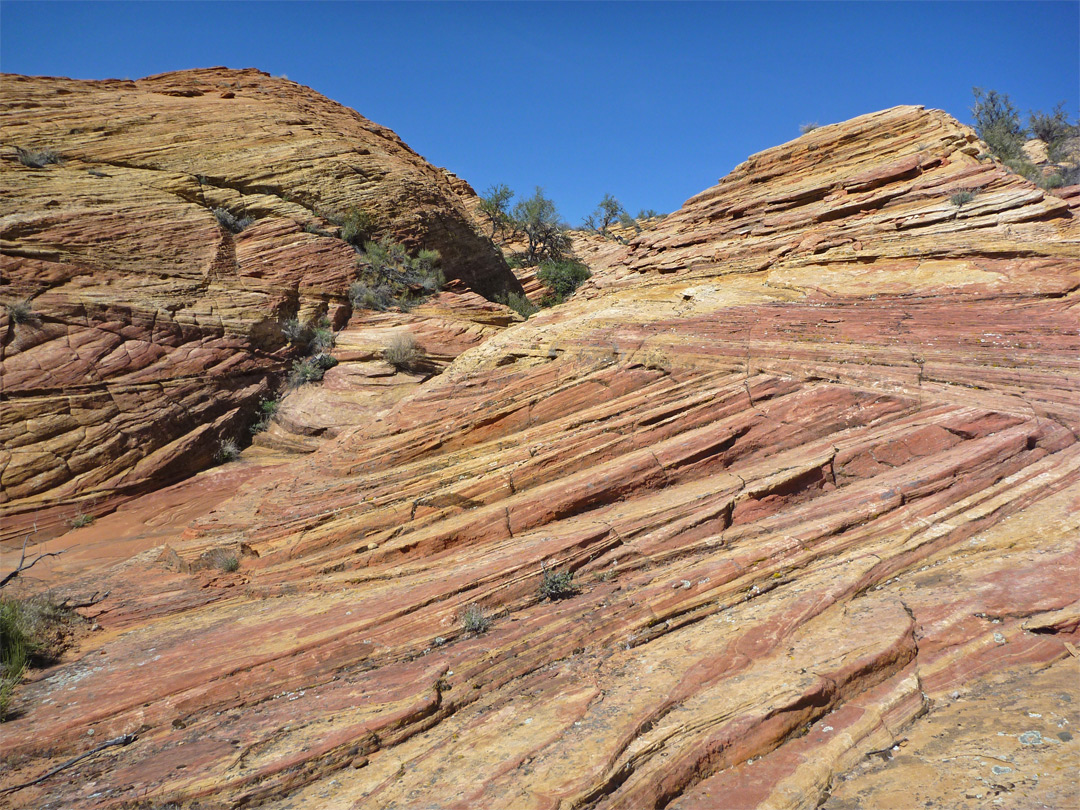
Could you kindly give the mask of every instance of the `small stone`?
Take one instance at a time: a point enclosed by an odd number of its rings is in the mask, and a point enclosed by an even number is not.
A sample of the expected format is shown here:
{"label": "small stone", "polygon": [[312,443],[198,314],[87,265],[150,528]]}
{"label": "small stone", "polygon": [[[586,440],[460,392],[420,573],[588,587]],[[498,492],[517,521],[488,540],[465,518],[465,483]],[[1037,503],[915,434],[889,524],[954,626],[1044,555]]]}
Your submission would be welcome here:
{"label": "small stone", "polygon": [[362,768],[368,764],[368,757],[364,756],[356,756],[351,762],[351,766],[355,769]]}
{"label": "small stone", "polygon": [[92,728],[87,731],[87,735],[90,736],[94,736],[96,730]]}
{"label": "small stone", "polygon": [[993,636],[994,641],[999,644],[1003,644],[1007,642],[1005,636],[1000,633],[994,633]]}
{"label": "small stone", "polygon": [[996,765],[991,768],[993,774],[997,775],[1001,775],[1011,773],[1013,769],[1006,766],[1002,766]]}

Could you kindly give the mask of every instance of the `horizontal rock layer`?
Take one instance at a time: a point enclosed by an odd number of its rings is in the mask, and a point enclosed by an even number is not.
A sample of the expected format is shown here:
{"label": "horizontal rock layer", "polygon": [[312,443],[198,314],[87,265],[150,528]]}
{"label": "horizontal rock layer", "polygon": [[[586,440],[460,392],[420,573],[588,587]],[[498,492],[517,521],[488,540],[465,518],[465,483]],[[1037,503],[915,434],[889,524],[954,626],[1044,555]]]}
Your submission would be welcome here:
{"label": "horizontal rock layer", "polygon": [[[373,236],[387,234],[409,246],[439,249],[446,276],[487,297],[520,287],[492,245],[477,233],[464,201],[474,194],[466,183],[428,164],[389,130],[295,83],[250,70],[209,69],[162,75],[136,81],[92,82],[4,75],[0,105],[4,136],[0,221],[2,270],[0,325],[4,412],[1,428],[0,493],[9,534],[40,520],[42,530],[73,508],[99,512],[116,497],[155,486],[207,466],[221,439],[246,428],[260,399],[269,397],[290,360],[279,325],[289,317],[309,321],[326,312],[338,328],[349,318],[346,292],[355,275],[356,251],[339,237],[340,216],[356,207],[374,219]],[[254,222],[234,234],[215,219],[215,208]],[[25,153],[55,152],[63,162],[24,166]],[[29,312],[18,316],[11,307],[23,300]]]}
{"label": "horizontal rock layer", "polygon": [[[110,590],[78,655],[23,687],[8,735],[9,786],[34,779],[59,761],[124,732],[139,738],[8,797],[15,807],[120,807],[139,799],[280,808],[785,808],[897,806],[898,779],[922,800],[960,807],[995,793],[1017,807],[1075,802],[1075,786],[1059,776],[1077,757],[1073,645],[1080,641],[1076,565],[1080,524],[1080,473],[1075,195],[1051,196],[979,157],[974,134],[941,113],[904,106],[832,126],[758,155],[627,246],[604,252],[589,283],[568,303],[487,338],[366,425],[338,424],[330,441],[291,464],[223,466],[161,496],[177,504],[171,537],[153,524],[153,495],[84,530],[110,534],[140,553],[110,566],[72,559],[54,578],[72,594]],[[550,571],[573,572],[578,592],[556,602],[541,598],[541,580]],[[221,550],[241,557],[239,572],[220,572],[211,562]],[[486,633],[462,621],[472,606],[492,620]],[[973,201],[953,203],[959,189],[979,189]],[[986,734],[956,732],[957,720]],[[938,743],[947,732],[962,752]]]}

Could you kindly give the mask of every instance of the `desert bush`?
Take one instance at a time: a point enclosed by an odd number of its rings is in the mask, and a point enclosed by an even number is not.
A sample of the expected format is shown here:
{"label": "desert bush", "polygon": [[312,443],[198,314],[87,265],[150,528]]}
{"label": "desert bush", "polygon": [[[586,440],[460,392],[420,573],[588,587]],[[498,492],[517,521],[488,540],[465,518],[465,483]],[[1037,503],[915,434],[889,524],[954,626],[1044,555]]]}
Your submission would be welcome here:
{"label": "desert bush", "polygon": [[481,634],[485,632],[490,628],[492,621],[490,617],[477,605],[469,605],[464,612],[462,616],[462,623],[463,629],[467,632],[477,634]]}
{"label": "desert bush", "polygon": [[338,361],[332,355],[325,353],[320,353],[311,356],[295,360],[286,383],[289,388],[296,388],[309,383],[320,381],[324,378],[325,371],[337,365]]}
{"label": "desert bush", "polygon": [[806,134],[818,128],[819,124],[816,122],[808,122],[800,125],[799,128],[800,134]]}
{"label": "desert bush", "polygon": [[46,594],[20,599],[0,597],[0,719],[5,719],[16,687],[23,677],[28,666],[39,666],[51,663],[58,659],[65,646],[69,625],[78,618],[72,609],[56,601]]}
{"label": "desert bush", "polygon": [[206,554],[204,558],[214,567],[224,572],[234,572],[238,570],[240,566],[240,562],[238,556],[230,550],[225,548],[217,548]]}
{"label": "desert bush", "polygon": [[637,233],[641,232],[641,227],[637,220],[624,210],[619,214],[619,221],[622,226],[628,228],[632,228]]}
{"label": "desert bush", "polygon": [[24,166],[31,168],[43,168],[48,165],[57,164],[61,164],[63,160],[62,156],[57,152],[53,150],[27,150],[16,147],[18,162]]}
{"label": "desert bush", "polygon": [[360,277],[350,288],[350,299],[354,305],[372,309],[386,309],[394,305],[406,308],[410,303],[440,290],[446,279],[438,266],[441,257],[437,250],[422,249],[412,256],[404,245],[385,238],[377,242],[367,242],[358,259],[358,273]]}
{"label": "desert bush", "polygon": [[352,207],[344,214],[340,223],[341,227],[340,233],[341,239],[358,248],[362,246],[373,236],[375,228],[375,222],[372,216],[362,208]]}
{"label": "desert bush", "polygon": [[322,354],[331,350],[336,343],[336,339],[328,320],[322,319],[312,330],[312,337],[308,345],[310,351],[316,354]]}
{"label": "desert bush", "polygon": [[419,347],[411,334],[407,333],[397,333],[390,338],[382,353],[385,361],[399,369],[404,369],[409,367],[417,361],[420,355]]}
{"label": "desert bush", "polygon": [[329,319],[324,315],[312,324],[302,324],[298,319],[292,318],[281,323],[281,330],[288,343],[309,353],[319,353],[329,351],[335,344],[336,340]]}
{"label": "desert bush", "polygon": [[255,423],[251,426],[250,430],[252,434],[259,433],[267,429],[277,412],[280,406],[280,400],[272,398],[270,399],[264,399],[260,402],[258,410],[259,417]]}
{"label": "desert bush", "polygon": [[14,324],[19,324],[31,322],[35,319],[35,314],[29,299],[10,302],[5,304],[5,308],[10,322]]}
{"label": "desert bush", "polygon": [[511,292],[497,297],[496,300],[510,308],[526,319],[540,310],[540,308],[524,295],[515,292]]}
{"label": "desert bush", "polygon": [[592,275],[586,266],[576,260],[564,260],[560,261],[547,261],[542,263],[536,277],[551,289],[551,294],[545,297],[545,305],[561,303],[568,297],[573,294],[580,285]]}
{"label": "desert bush", "polygon": [[212,212],[220,225],[233,233],[240,233],[254,222],[254,219],[247,217],[238,217],[226,209],[222,208],[213,208]]}
{"label": "desert bush", "polygon": [[309,327],[300,323],[298,319],[293,318],[285,320],[281,324],[281,331],[287,342],[293,345],[306,346],[311,337],[311,331]]}
{"label": "desert bush", "polygon": [[388,309],[395,304],[394,292],[388,285],[382,284],[373,287],[361,282],[354,282],[350,285],[349,292],[350,302],[354,308],[381,311]]}
{"label": "desert bush", "polygon": [[1029,123],[1028,128],[1031,135],[1044,141],[1047,145],[1047,154],[1049,161],[1058,162],[1065,159],[1064,144],[1071,137],[1078,136],[1078,126],[1069,123],[1067,114],[1064,109],[1065,102],[1061,102],[1049,113],[1042,111],[1029,111]]}
{"label": "desert bush", "polygon": [[659,212],[655,209],[648,208],[650,209],[641,209],[637,216],[637,220],[646,220],[664,218],[666,214]]}
{"label": "desert bush", "polygon": [[94,514],[88,514],[81,512],[79,512],[68,521],[68,525],[73,529],[81,528],[90,525],[94,522],[95,518]]}
{"label": "desert bush", "polygon": [[220,442],[214,457],[217,463],[222,464],[236,460],[240,454],[240,449],[237,443],[232,439],[225,439]]}
{"label": "desert bush", "polygon": [[544,568],[539,589],[539,594],[542,599],[548,599],[554,601],[576,595],[580,591],[573,581],[574,573],[568,570],[560,571]]}
{"label": "desert bush", "polygon": [[1056,172],[1047,175],[1040,174],[1040,178],[1034,182],[1042,188],[1048,190],[1061,187],[1065,184],[1062,173]]}
{"label": "desert bush", "polygon": [[967,190],[963,190],[955,193],[950,196],[950,202],[955,206],[959,208],[975,199],[975,194],[972,192]]}

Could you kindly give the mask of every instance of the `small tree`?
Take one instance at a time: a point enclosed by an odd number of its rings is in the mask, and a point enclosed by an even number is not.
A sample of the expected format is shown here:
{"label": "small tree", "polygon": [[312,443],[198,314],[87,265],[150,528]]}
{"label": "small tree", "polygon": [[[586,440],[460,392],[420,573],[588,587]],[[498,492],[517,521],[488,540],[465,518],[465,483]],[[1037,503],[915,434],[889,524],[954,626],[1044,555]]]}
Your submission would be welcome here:
{"label": "small tree", "polygon": [[494,240],[497,234],[506,230],[510,220],[509,205],[515,193],[505,184],[497,184],[491,186],[485,193],[480,202],[480,210],[485,220],[491,227],[490,239]]}
{"label": "small tree", "polygon": [[975,102],[971,110],[975,123],[975,129],[980,138],[987,143],[993,153],[1001,159],[1018,158],[1022,156],[1021,148],[1024,140],[1024,130],[1020,123],[1019,116],[1007,94],[1001,94],[993,90],[986,91],[976,86],[973,90]]}
{"label": "small tree", "polygon": [[527,264],[534,265],[544,259],[559,261],[570,248],[570,242],[565,227],[561,222],[554,202],[545,196],[541,187],[537,186],[533,196],[517,203],[514,208],[512,218],[516,226],[524,235],[527,240],[525,259]]}
{"label": "small tree", "polygon": [[1063,150],[1064,143],[1070,137],[1076,135],[1077,127],[1069,123],[1067,114],[1064,109],[1065,102],[1060,102],[1051,113],[1040,111],[1030,111],[1029,120],[1029,130],[1032,136],[1041,140],[1047,144],[1048,159],[1055,162],[1061,161],[1065,156]]}
{"label": "small tree", "polygon": [[609,194],[605,194],[597,208],[585,221],[586,226],[603,235],[607,235],[608,229],[612,224],[628,214],[616,198]]}

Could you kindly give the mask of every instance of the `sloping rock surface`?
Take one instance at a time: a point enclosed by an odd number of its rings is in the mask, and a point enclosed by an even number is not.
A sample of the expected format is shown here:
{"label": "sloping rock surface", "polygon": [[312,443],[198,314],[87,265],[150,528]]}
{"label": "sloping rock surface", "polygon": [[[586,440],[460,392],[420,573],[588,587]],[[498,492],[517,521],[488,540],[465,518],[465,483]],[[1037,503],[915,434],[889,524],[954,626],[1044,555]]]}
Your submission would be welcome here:
{"label": "sloping rock surface", "polygon": [[[5,798],[14,807],[125,807],[137,801],[272,808],[828,808],[926,806],[1075,806],[1079,590],[1080,476],[1076,195],[1053,196],[983,160],[973,134],[943,113],[905,106],[829,126],[756,156],[629,245],[604,255],[588,285],[568,303],[488,338],[383,414],[380,423],[348,429],[293,464],[209,472],[236,492],[185,515],[167,544],[57,583],[74,593],[110,589],[79,654],[21,689],[18,718],[6,725],[7,785],[19,785],[121,733],[139,736]],[[145,511],[120,510],[93,528],[131,537],[155,532]],[[549,572],[573,572],[576,592],[545,600],[540,581]],[[240,571],[224,573],[209,563],[219,548],[241,556]],[[462,621],[472,606],[492,621],[488,631]]]}
{"label": "sloping rock surface", "polygon": [[[339,238],[341,217],[356,207],[374,219],[373,236],[387,234],[411,247],[439,249],[447,277],[487,297],[520,287],[490,243],[477,234],[463,199],[474,195],[466,183],[425,162],[392,132],[298,84],[253,70],[208,69],[161,75],[135,81],[84,81],[5,75],[0,80],[0,120],[3,130],[0,238],[3,253],[0,322],[4,414],[0,431],[0,496],[8,535],[38,520],[42,530],[76,505],[92,513],[119,496],[162,484],[207,466],[220,440],[244,429],[291,361],[279,324],[290,317],[306,322],[327,313],[338,329],[349,319],[346,292],[355,272],[355,250]],[[253,222],[237,234],[217,222],[215,208]],[[25,166],[21,156],[55,153],[62,162]],[[13,315],[12,306],[24,301],[29,314]]]}

